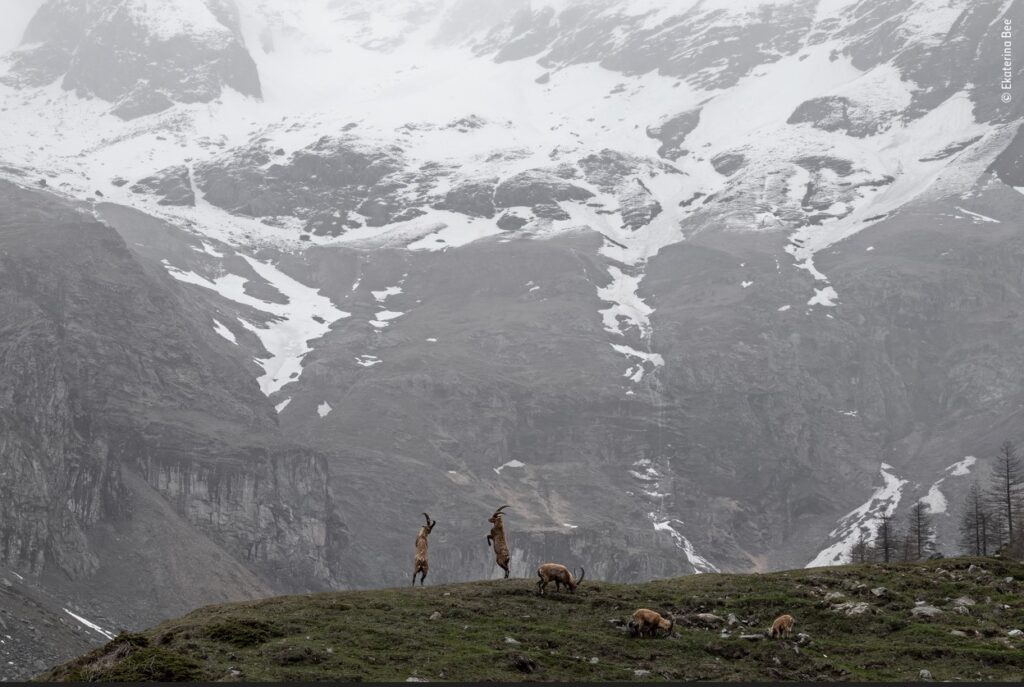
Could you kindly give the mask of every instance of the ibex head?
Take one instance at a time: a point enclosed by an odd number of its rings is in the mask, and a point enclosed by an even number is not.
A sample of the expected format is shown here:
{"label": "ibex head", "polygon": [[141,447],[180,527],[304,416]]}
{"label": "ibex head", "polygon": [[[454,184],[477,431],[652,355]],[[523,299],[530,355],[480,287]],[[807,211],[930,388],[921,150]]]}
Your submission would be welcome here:
{"label": "ibex head", "polygon": [[575,569],[573,570],[573,574],[567,584],[570,590],[570,591],[574,591],[580,585],[584,578],[585,574],[585,570],[581,565],[580,570],[581,572],[579,576],[575,576]]}
{"label": "ibex head", "polygon": [[423,514],[426,520],[425,530],[428,535],[431,532],[433,527],[436,525],[436,521],[432,521],[427,513],[424,512]]}
{"label": "ibex head", "polygon": [[497,509],[494,513],[487,521],[493,524],[497,524],[502,516],[503,515],[502,511],[510,505],[506,504]]}

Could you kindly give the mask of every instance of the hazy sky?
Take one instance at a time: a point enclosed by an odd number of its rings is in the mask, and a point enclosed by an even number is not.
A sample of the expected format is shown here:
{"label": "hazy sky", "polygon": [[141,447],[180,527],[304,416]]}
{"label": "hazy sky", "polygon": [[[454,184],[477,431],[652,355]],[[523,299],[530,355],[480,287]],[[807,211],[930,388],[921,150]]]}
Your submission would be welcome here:
{"label": "hazy sky", "polygon": [[38,7],[42,5],[44,0],[0,0],[0,37],[0,52],[6,52],[18,44],[26,26]]}

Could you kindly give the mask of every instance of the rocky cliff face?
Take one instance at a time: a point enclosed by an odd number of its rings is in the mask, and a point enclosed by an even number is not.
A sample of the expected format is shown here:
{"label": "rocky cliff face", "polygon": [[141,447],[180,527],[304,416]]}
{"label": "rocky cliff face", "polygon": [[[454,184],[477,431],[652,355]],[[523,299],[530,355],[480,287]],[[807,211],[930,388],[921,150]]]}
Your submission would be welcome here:
{"label": "rocky cliff face", "polygon": [[[201,330],[163,271],[148,275],[114,231],[74,207],[38,191],[28,191],[4,182],[0,194],[0,287],[4,310],[0,456],[0,562],[21,575],[58,580],[68,597],[146,572],[163,557],[196,558],[202,567],[161,574],[165,586],[158,591],[142,580],[129,581],[121,589],[141,586],[137,602],[118,608],[116,600],[89,595],[88,606],[112,625],[130,626],[166,615],[168,602],[145,604],[146,597],[179,594],[193,603],[225,598],[245,598],[262,589],[316,589],[338,584],[345,577],[340,565],[347,534],[327,488],[327,464],[320,454],[272,438],[273,414],[248,372],[215,335]],[[165,523],[170,510],[179,520],[171,549],[141,564],[133,561],[146,546],[143,523]],[[153,510],[154,494],[172,508]]]}
{"label": "rocky cliff face", "polygon": [[232,0],[174,0],[166,3],[147,0],[50,0],[38,11],[26,31],[22,48],[10,55],[11,67],[6,79],[9,84],[43,86],[61,78],[62,87],[84,97],[96,97],[114,104],[112,113],[127,120],[165,110],[175,103],[209,102],[219,97],[225,87],[246,95],[260,96],[259,76],[242,38],[237,7]]}

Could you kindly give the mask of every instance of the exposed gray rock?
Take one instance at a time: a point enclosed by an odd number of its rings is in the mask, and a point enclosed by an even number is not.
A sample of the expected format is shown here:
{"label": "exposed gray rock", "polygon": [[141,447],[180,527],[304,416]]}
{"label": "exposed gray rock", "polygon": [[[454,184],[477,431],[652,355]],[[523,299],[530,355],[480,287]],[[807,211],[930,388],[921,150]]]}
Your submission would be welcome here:
{"label": "exposed gray rock", "polygon": [[923,604],[917,606],[911,610],[911,614],[915,617],[935,617],[942,614],[942,610],[934,606],[927,604]]}
{"label": "exposed gray rock", "polygon": [[844,603],[832,606],[832,610],[849,616],[862,615],[870,612],[871,608],[869,604],[865,602],[846,602]]}
{"label": "exposed gray rock", "polygon": [[554,204],[560,201],[582,201],[593,197],[593,193],[573,184],[549,171],[539,170],[528,170],[503,180],[498,184],[494,196],[495,205],[501,208],[517,206],[533,206],[541,204]]}
{"label": "exposed gray rock", "polygon": [[672,116],[656,126],[648,127],[646,132],[649,137],[659,140],[661,144],[658,150],[658,155],[671,160],[676,160],[689,152],[684,147],[685,139],[698,125],[700,121],[701,109],[697,108]]}
{"label": "exposed gray rock", "polygon": [[490,218],[495,215],[494,194],[497,178],[467,181],[452,188],[446,195],[443,201],[435,205],[436,208],[450,210],[470,216]]}
{"label": "exposed gray rock", "polygon": [[845,96],[823,96],[806,101],[797,107],[786,122],[790,124],[808,123],[816,128],[828,131],[841,131],[851,136],[858,137],[872,136],[888,126],[889,120],[895,113],[885,113],[874,111],[868,106],[855,103]]}
{"label": "exposed gray rock", "polygon": [[136,193],[150,193],[160,197],[158,204],[162,205],[183,206],[195,206],[195,196],[192,189],[190,172],[186,166],[182,165],[163,170],[155,175],[142,179],[132,186],[131,190]]}
{"label": "exposed gray rock", "polygon": [[730,176],[734,174],[745,166],[747,162],[746,158],[743,154],[734,152],[728,152],[717,155],[711,159],[711,163],[715,170],[726,176]]}
{"label": "exposed gray rock", "polygon": [[708,627],[717,627],[723,624],[726,621],[721,617],[711,613],[700,613],[693,616],[695,622]]}

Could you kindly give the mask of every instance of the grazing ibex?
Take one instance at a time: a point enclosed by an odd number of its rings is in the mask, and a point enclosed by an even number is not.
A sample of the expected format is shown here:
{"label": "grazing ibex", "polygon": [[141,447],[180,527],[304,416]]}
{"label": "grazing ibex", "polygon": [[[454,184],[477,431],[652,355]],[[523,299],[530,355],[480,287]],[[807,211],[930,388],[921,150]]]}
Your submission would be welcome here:
{"label": "grazing ibex", "polygon": [[507,579],[510,574],[509,561],[510,563],[510,555],[505,536],[503,527],[502,512],[509,505],[504,505],[497,509],[494,513],[488,520],[493,526],[486,538],[488,545],[493,547],[496,558],[497,565],[501,567],[504,571],[504,578]]}
{"label": "grazing ibex", "polygon": [[414,571],[412,579],[412,585],[415,585],[417,573],[421,575],[420,582],[422,587],[428,571],[428,536],[436,524],[436,521],[432,521],[427,513],[423,513],[426,519],[426,525],[421,527],[417,536],[415,544],[416,548]]}
{"label": "grazing ibex", "polygon": [[795,619],[788,613],[777,618],[773,623],[769,631],[769,637],[771,638],[782,637],[783,635],[792,633],[795,622]]}
{"label": "grazing ibex", "polygon": [[674,620],[671,614],[662,615],[650,609],[642,608],[634,612],[631,619],[628,623],[630,634],[634,637],[642,637],[646,634],[652,638],[656,636],[659,629],[665,632],[664,637],[671,636],[674,625]]}
{"label": "grazing ibex", "polygon": [[562,585],[566,586],[570,592],[574,592],[577,587],[583,580],[586,571],[581,567],[581,573],[578,578],[573,575],[566,566],[555,563],[545,563],[538,567],[537,573],[540,579],[537,584],[539,594],[544,594],[546,587],[549,582],[554,582],[556,585],[556,591],[560,591]]}

